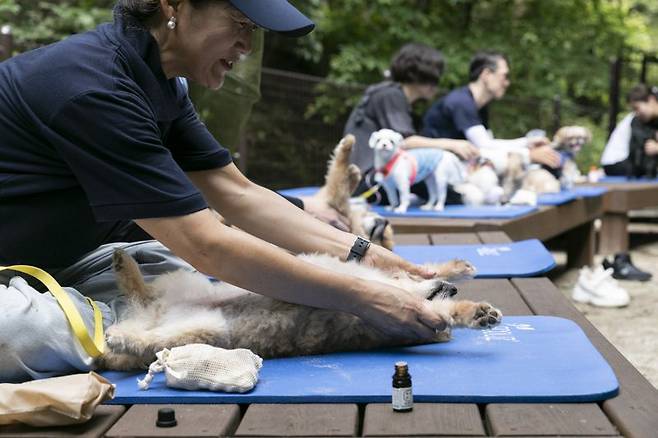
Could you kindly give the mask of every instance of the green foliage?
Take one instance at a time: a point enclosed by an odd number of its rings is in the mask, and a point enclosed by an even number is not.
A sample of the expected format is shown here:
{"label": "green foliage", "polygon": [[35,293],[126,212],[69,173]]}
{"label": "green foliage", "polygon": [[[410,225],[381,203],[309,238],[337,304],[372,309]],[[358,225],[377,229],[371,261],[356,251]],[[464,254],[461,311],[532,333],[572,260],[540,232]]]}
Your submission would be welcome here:
{"label": "green foliage", "polygon": [[[448,90],[466,83],[469,59],[476,50],[486,49],[502,51],[510,58],[512,86],[506,98],[493,106],[491,125],[498,137],[516,137],[533,128],[543,128],[550,133],[554,131],[552,99],[560,95],[563,103],[562,124],[583,124],[595,130],[595,150],[582,164],[585,168],[596,161],[606,139],[610,60],[621,54],[626,60],[622,94],[638,80],[642,52],[656,52],[658,48],[658,4],[650,1],[614,0],[409,0],[403,2],[391,0],[329,0],[315,5],[310,11],[319,28],[309,37],[317,43],[306,46],[321,47],[324,53],[313,56],[328,59],[328,81],[333,84],[367,84],[381,81],[395,51],[405,43],[413,41],[425,43],[441,50],[447,61],[447,68],[440,84],[441,89]],[[321,115],[328,124],[345,115],[359,96],[347,98],[324,92],[331,88],[325,83],[319,89],[320,95],[307,111],[307,116]],[[650,68],[649,79],[656,77]]]}
{"label": "green foliage", "polygon": [[[313,177],[304,173],[318,150],[325,154],[335,144],[342,130],[342,123],[366,85],[382,80],[391,58],[401,45],[415,40],[441,49],[447,61],[447,69],[439,85],[441,90],[447,91],[466,82],[469,59],[478,48],[505,51],[511,61],[512,85],[505,100],[494,104],[491,112],[491,125],[498,138],[519,136],[530,128],[544,128],[550,135],[555,131],[553,97],[562,97],[562,124],[584,124],[594,131],[594,147],[583,154],[581,163],[584,171],[591,163],[596,163],[606,138],[610,60],[622,53],[624,60],[621,104],[623,114],[623,94],[637,81],[643,52],[656,56],[658,54],[658,3],[655,0],[290,0],[315,20],[318,28],[306,38],[292,39],[269,32],[266,38],[264,66],[286,69],[328,78],[312,91],[297,95],[289,93],[287,99],[273,96],[257,106],[247,129],[248,143],[253,146],[250,167],[266,173],[268,164],[272,166],[278,153],[279,157],[299,157],[298,173],[301,183],[318,182],[320,171],[313,169]],[[15,38],[15,51],[20,52],[93,28],[97,24],[111,19],[112,0],[0,0],[0,25],[11,24]],[[219,119],[215,94],[198,97],[198,108],[212,131],[227,132],[215,119]],[[658,83],[658,64],[649,64],[648,82]],[[292,109],[290,95],[305,101]],[[285,117],[297,119],[293,125]],[[414,109],[420,115],[422,105]],[[302,124],[313,128],[304,131]],[[285,179],[286,171],[277,176]]]}
{"label": "green foliage", "polygon": [[111,11],[114,0],[70,0],[50,1],[28,0],[0,0],[0,25],[8,24],[12,26],[12,32],[14,36],[15,51],[21,52],[57,41],[72,34],[88,30],[100,23],[111,19]]}

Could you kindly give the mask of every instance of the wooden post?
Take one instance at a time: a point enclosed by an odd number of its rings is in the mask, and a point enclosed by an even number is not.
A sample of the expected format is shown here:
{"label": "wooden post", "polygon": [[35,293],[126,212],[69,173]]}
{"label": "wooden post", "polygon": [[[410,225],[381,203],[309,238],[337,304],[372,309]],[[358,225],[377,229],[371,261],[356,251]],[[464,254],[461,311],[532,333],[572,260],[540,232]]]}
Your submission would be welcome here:
{"label": "wooden post", "polygon": [[620,82],[622,67],[622,57],[621,54],[610,62],[610,77],[609,100],[610,109],[609,112],[609,123],[608,130],[610,135],[616,126],[617,122],[617,116],[619,112],[619,100]]}
{"label": "wooden post", "polygon": [[0,62],[6,60],[12,56],[13,48],[13,38],[11,32],[11,27],[8,25],[3,25],[0,29]]}

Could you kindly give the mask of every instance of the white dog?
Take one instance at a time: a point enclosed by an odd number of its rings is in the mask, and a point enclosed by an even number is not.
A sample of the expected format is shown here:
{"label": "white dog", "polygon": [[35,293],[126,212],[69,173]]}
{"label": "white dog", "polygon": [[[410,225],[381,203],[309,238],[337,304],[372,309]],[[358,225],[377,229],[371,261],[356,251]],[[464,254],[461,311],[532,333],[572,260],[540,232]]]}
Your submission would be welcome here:
{"label": "white dog", "polygon": [[418,182],[423,182],[427,185],[428,197],[427,203],[420,207],[424,210],[444,210],[448,185],[455,185],[465,181],[465,168],[457,157],[452,153],[438,149],[422,148],[407,150],[400,149],[400,144],[403,140],[402,135],[390,129],[382,129],[373,133],[369,140],[369,145],[375,151],[374,165],[377,172],[375,180],[381,183],[387,194],[391,209],[398,213],[406,212],[410,203],[410,186]]}

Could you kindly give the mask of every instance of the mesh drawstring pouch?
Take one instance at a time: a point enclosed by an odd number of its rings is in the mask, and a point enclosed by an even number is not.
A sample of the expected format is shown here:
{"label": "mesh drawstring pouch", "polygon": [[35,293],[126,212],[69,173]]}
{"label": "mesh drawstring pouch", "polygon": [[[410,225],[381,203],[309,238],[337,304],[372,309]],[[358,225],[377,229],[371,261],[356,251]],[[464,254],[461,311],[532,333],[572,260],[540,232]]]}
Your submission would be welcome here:
{"label": "mesh drawstring pouch", "polygon": [[257,383],[259,370],[262,366],[262,359],[247,349],[238,349],[228,350],[204,344],[190,344],[163,350],[156,353],[157,360],[150,365],[148,373],[143,380],[138,380],[139,389],[148,389],[155,374],[164,371],[167,386],[177,388],[190,390],[207,389],[214,391],[235,392],[245,392],[251,390]]}

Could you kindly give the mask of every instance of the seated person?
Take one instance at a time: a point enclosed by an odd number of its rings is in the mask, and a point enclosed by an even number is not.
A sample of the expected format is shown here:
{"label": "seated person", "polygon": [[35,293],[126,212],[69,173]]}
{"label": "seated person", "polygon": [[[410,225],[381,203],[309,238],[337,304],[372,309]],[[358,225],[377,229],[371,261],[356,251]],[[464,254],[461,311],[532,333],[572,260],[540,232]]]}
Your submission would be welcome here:
{"label": "seated person", "polygon": [[[412,119],[412,104],[423,99],[431,99],[436,94],[438,82],[444,69],[444,61],[440,52],[430,47],[420,44],[412,43],[404,46],[394,56],[390,68],[391,79],[368,87],[360,101],[351,113],[344,129],[344,134],[353,134],[356,140],[350,160],[359,167],[364,178],[354,194],[360,194],[376,184],[374,180],[374,153],[368,144],[370,136],[373,132],[386,128],[399,132],[405,139],[402,147],[406,149],[425,147],[430,148],[438,148],[450,151],[466,160],[476,157],[479,152],[467,141],[436,138],[429,138],[417,135]],[[424,184],[414,184],[411,190],[423,197]],[[383,204],[387,203],[385,192],[382,189],[376,198]]]}
{"label": "seated person", "polygon": [[501,155],[500,151],[506,152],[511,151],[519,152],[527,162],[532,161],[555,168],[560,165],[560,157],[548,144],[549,140],[544,137],[519,138],[510,140],[495,139],[488,129],[488,104],[503,97],[510,84],[508,60],[501,52],[479,52],[472,58],[469,69],[469,84],[452,91],[432,105],[424,116],[421,134],[427,137],[442,138],[465,139],[477,147],[485,158],[490,158],[499,174],[505,171],[507,154]]}
{"label": "seated person", "polygon": [[655,177],[658,158],[658,138],[656,134],[658,129],[658,87],[651,87],[641,84],[636,86],[628,93],[627,100],[633,111],[624,117],[615,128],[610,136],[601,158],[601,163],[607,176],[650,176]]}

